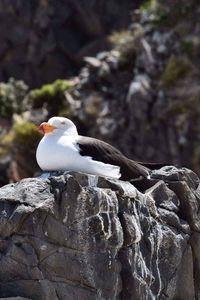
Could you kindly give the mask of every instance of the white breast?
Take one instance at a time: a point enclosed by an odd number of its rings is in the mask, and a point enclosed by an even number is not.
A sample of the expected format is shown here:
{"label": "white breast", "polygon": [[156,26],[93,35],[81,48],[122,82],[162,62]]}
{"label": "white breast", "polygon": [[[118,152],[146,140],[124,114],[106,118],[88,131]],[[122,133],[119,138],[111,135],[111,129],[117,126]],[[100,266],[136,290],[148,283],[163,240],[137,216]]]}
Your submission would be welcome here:
{"label": "white breast", "polygon": [[52,135],[45,135],[42,139],[39,144],[36,152],[36,156],[37,162],[41,169],[45,171],[50,171],[69,170],[91,174],[110,177],[115,178],[119,178],[121,174],[120,173],[120,169],[119,167],[93,160],[91,157],[81,156],[79,153],[79,149],[76,143],[78,136],[70,136],[62,135],[64,136]]}
{"label": "white breast", "polygon": [[77,144],[75,142],[77,138],[78,137],[70,136],[45,135],[43,138],[40,142],[37,149],[36,156],[36,157],[38,164],[42,170],[48,171],[59,170],[69,170],[73,164],[75,160],[79,155],[78,149],[75,145]]}

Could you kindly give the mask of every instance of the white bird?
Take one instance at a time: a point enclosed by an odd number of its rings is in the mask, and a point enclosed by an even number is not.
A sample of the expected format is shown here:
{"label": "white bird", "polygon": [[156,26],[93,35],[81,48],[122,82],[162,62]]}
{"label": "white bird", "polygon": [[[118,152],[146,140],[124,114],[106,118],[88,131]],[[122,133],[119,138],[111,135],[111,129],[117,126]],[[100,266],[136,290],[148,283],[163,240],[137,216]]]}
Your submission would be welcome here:
{"label": "white bird", "polygon": [[69,119],[62,117],[51,117],[48,121],[41,124],[39,128],[45,134],[38,146],[36,153],[36,157],[38,164],[43,171],[58,171],[62,170],[75,171],[90,174],[115,178],[119,178],[123,180],[130,180],[141,176],[147,178],[149,174],[149,169],[146,167],[134,161],[129,159],[118,150],[109,144],[97,139],[89,137],[79,136],[75,124]]}

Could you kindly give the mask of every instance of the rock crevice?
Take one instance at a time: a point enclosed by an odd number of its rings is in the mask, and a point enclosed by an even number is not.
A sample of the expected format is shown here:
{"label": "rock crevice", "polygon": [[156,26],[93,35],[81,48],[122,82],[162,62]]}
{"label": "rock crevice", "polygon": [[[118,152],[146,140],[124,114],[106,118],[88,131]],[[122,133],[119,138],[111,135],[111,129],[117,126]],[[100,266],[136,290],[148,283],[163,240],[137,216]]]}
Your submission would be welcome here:
{"label": "rock crevice", "polygon": [[153,172],[150,180],[144,180],[136,187],[130,183],[117,180],[106,179],[101,177],[95,182],[93,176],[76,173],[57,173],[47,177],[25,179],[18,183],[7,185],[0,189],[0,299],[16,297],[37,300],[76,300],[101,299],[105,300],[158,299],[179,299],[183,300],[198,299],[200,292],[199,279],[200,275],[200,251],[199,208],[200,204],[199,179],[193,172],[187,169],[177,169],[173,167],[166,167]]}

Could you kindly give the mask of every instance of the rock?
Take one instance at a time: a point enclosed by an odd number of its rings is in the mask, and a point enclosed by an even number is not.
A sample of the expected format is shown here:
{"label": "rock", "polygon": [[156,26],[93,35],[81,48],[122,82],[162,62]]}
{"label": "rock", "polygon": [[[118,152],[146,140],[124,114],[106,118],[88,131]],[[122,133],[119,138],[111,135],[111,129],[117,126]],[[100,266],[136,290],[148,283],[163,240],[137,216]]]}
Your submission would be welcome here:
{"label": "rock", "polygon": [[200,236],[199,232],[194,232],[191,237],[190,242],[192,249],[193,253],[193,257],[195,265],[194,275],[195,283],[195,293],[197,300],[200,296],[200,262],[199,264],[200,258]]}
{"label": "rock", "polygon": [[[171,9],[170,2],[159,0],[152,10],[150,5],[145,10],[141,9],[133,11],[133,20],[128,30],[117,32],[110,37],[115,36],[114,51],[119,52],[112,67],[107,62],[113,59],[113,50],[99,53],[96,58],[101,61],[101,65],[96,63],[96,69],[88,63],[84,70],[85,77],[78,86],[79,96],[77,97],[83,104],[78,115],[81,120],[88,120],[86,104],[88,98],[97,94],[102,100],[102,107],[107,107],[106,114],[102,119],[100,109],[94,119],[90,119],[90,126],[85,130],[84,135],[92,136],[106,141],[117,147],[130,158],[148,162],[157,162],[178,165],[183,165],[194,170],[200,175],[200,150],[198,138],[199,130],[200,108],[199,110],[200,89],[198,79],[200,75],[200,68],[198,56],[200,47],[199,38],[199,2],[194,0],[187,2],[181,1],[181,11],[179,5]],[[111,127],[107,120],[111,120],[116,125]],[[78,77],[82,79],[83,69]],[[123,39],[124,46],[120,48]]]}
{"label": "rock", "polygon": [[0,186],[2,186],[8,183],[9,182],[9,178],[8,169],[11,161],[11,157],[10,156],[6,156],[6,157],[0,159]]}
{"label": "rock", "polygon": [[90,0],[81,0],[75,1],[67,0],[63,2],[40,1],[26,2],[19,0],[12,3],[4,2],[0,3],[0,35],[1,43],[0,47],[1,67],[1,80],[6,81],[11,77],[22,79],[32,87],[36,87],[47,82],[55,81],[58,78],[76,75],[82,64],[84,56],[96,55],[99,51],[111,48],[105,36],[114,30],[125,28],[131,22],[130,11],[139,6],[142,1],[138,0],[133,2],[129,0],[122,4],[119,0],[109,2],[105,0],[102,2]]}
{"label": "rock", "polygon": [[85,62],[89,64],[89,65],[95,69],[95,68],[99,68],[101,65],[100,59],[99,61],[97,58],[91,57],[85,57],[84,60]]}
{"label": "rock", "polygon": [[[198,213],[194,208],[200,206],[199,178],[189,170],[170,167],[153,172],[152,179],[148,180],[146,191],[141,192],[130,183],[117,180],[100,177],[94,180],[94,176],[78,173],[56,172],[35,178],[27,178],[15,184],[5,185],[0,190],[0,299],[65,300],[89,300],[100,299],[104,300],[137,299],[172,299],[191,300],[200,294],[199,278],[200,270],[199,242]],[[173,183],[178,183],[183,190],[187,187],[187,194],[178,193]],[[187,197],[189,214],[185,213],[185,197]],[[182,177],[174,181],[181,173]],[[158,179],[162,173],[162,180]]]}

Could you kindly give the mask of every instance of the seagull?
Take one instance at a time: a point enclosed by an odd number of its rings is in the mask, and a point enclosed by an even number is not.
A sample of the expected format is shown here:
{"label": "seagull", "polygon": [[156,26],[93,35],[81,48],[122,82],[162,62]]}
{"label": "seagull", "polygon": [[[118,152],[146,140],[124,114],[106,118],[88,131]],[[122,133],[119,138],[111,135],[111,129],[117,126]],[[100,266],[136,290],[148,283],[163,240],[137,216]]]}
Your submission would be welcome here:
{"label": "seagull", "polygon": [[39,129],[44,135],[37,148],[36,155],[37,162],[40,168],[44,171],[73,171],[95,175],[108,177],[128,181],[140,178],[149,178],[150,173],[150,169],[143,165],[135,161],[128,158],[117,149],[104,141],[94,138],[79,135],[75,124],[67,118],[63,117],[52,117],[47,122],[43,122],[39,127]]}

